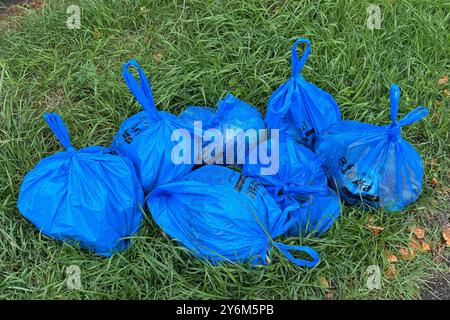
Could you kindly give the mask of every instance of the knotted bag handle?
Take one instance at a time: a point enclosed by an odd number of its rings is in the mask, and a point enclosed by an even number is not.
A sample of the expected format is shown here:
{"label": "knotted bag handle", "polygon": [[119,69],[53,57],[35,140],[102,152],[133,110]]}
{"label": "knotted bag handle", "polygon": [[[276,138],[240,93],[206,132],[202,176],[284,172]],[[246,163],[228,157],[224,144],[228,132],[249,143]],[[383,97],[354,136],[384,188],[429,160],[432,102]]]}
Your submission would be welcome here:
{"label": "knotted bag handle", "polygon": [[[312,248],[307,246],[289,245],[279,242],[271,240],[273,246],[277,247],[284,255],[288,260],[301,267],[314,267],[320,262],[320,257],[318,253]],[[286,221],[282,227],[281,233],[284,233],[290,228],[298,221],[299,210],[299,206],[297,203],[287,207],[283,211],[283,216],[287,217],[290,212],[298,212],[297,215],[293,215]],[[306,253],[310,258],[310,260],[296,258],[292,255],[291,251],[296,251]]]}
{"label": "knotted bag handle", "polygon": [[400,87],[396,84],[391,84],[390,89],[390,108],[391,106],[390,112],[392,123],[392,127],[400,127],[405,126],[411,124],[420,120],[428,114],[429,110],[425,107],[421,106],[415,109],[410,112],[399,121],[397,123],[398,112],[400,97]]}
{"label": "knotted bag handle", "polygon": [[[153,97],[150,85],[146,76],[144,72],[136,60],[131,60],[123,65],[122,70],[122,75],[125,82],[132,93],[148,114],[151,119],[156,121],[160,119]],[[134,77],[129,70],[131,66],[135,67],[138,71],[139,77],[139,83]]]}
{"label": "knotted bag handle", "polygon": [[61,117],[56,113],[45,113],[44,116],[45,121],[53,132],[56,137],[64,148],[68,151],[74,151],[75,149],[71,144],[68,130]]}
{"label": "knotted bag handle", "polygon": [[[291,57],[292,73],[293,77],[295,77],[299,76],[303,67],[304,66],[309,55],[311,50],[311,42],[309,39],[303,38],[298,38],[292,47],[291,51]],[[305,50],[300,59],[299,58],[297,51],[297,47],[300,43],[302,44],[306,44],[306,46]]]}

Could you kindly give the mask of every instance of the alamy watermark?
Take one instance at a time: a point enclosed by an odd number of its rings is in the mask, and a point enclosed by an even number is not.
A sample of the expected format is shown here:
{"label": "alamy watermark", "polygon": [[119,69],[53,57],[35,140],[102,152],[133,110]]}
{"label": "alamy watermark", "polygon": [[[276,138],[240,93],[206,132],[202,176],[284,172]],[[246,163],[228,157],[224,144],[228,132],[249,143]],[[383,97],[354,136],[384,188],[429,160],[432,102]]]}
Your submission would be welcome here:
{"label": "alamy watermark", "polygon": [[81,270],[79,266],[75,265],[71,265],[66,268],[66,277],[67,275],[66,282],[67,288],[71,290],[82,290],[81,279]]}
{"label": "alamy watermark", "polygon": [[171,140],[178,143],[173,147],[171,154],[171,159],[174,164],[224,164],[229,165],[252,164],[261,164],[260,175],[273,175],[277,173],[279,169],[279,129],[273,129],[268,130],[264,129],[257,130],[253,129],[244,130],[231,128],[223,130],[211,128],[203,131],[202,126],[202,121],[194,121],[194,126],[193,135],[188,129],[177,129],[172,132]]}
{"label": "alamy watermark", "polygon": [[77,5],[71,5],[67,8],[66,13],[70,15],[69,16],[66,21],[66,25],[68,29],[80,29],[81,27],[81,11],[79,6]]}
{"label": "alamy watermark", "polygon": [[377,265],[371,265],[369,266],[368,266],[366,271],[368,275],[367,282],[366,280],[366,285],[369,290],[380,289],[381,289],[381,271],[379,266]]}
{"label": "alamy watermark", "polygon": [[369,15],[366,22],[367,26],[370,30],[379,29],[381,29],[381,23],[382,19],[381,14],[381,10],[379,6],[378,5],[370,4],[367,8],[367,12]]}

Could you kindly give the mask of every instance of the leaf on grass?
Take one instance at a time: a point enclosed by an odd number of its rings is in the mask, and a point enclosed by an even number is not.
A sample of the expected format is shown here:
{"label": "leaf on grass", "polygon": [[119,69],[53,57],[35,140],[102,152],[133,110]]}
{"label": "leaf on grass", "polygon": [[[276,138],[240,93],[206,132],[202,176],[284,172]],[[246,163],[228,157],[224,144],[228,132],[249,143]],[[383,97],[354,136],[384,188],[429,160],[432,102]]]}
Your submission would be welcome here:
{"label": "leaf on grass", "polygon": [[408,243],[409,248],[413,250],[420,250],[422,249],[422,245],[417,241],[414,239],[410,239],[410,241]]}
{"label": "leaf on grass", "polygon": [[439,183],[438,179],[434,178],[432,178],[430,182],[430,185],[433,187],[435,187],[439,185]]}
{"label": "leaf on grass", "polygon": [[414,230],[414,232],[415,236],[419,239],[424,239],[425,235],[425,230],[421,227],[416,227]]}
{"label": "leaf on grass", "polygon": [[153,56],[153,58],[156,64],[159,64],[161,61],[163,57],[164,56],[160,53],[155,53]]}
{"label": "leaf on grass", "polygon": [[450,246],[450,224],[448,224],[444,226],[442,230],[443,237],[445,241],[447,246]]}
{"label": "leaf on grass", "polygon": [[415,255],[415,251],[413,249],[409,248],[400,248],[399,251],[400,258],[403,260],[411,260]]}
{"label": "leaf on grass", "polygon": [[430,161],[430,166],[431,168],[429,169],[433,170],[437,163],[437,160],[434,158],[433,157]]}
{"label": "leaf on grass", "polygon": [[447,89],[445,89],[441,92],[443,92],[443,95],[447,97],[450,96],[450,91]]}
{"label": "leaf on grass", "polygon": [[424,251],[430,251],[431,249],[430,245],[428,243],[424,242],[422,244],[422,248],[420,248]]}
{"label": "leaf on grass", "polygon": [[319,279],[319,283],[324,287],[328,288],[329,286],[329,282],[326,277],[321,276]]}
{"label": "leaf on grass", "polygon": [[397,257],[395,254],[389,252],[385,252],[385,255],[388,260],[390,263],[394,263],[398,262],[398,258]]}
{"label": "leaf on grass", "polygon": [[386,277],[389,279],[393,279],[395,276],[397,272],[396,266],[392,264],[393,265],[390,265],[388,269],[385,272]]}
{"label": "leaf on grass", "polygon": [[373,234],[375,235],[379,235],[384,229],[383,227],[376,226],[371,224],[367,224],[365,227]]}
{"label": "leaf on grass", "polygon": [[448,77],[449,76],[445,75],[443,76],[439,79],[437,83],[440,85],[446,84],[448,81]]}
{"label": "leaf on grass", "polygon": [[326,299],[331,300],[334,298],[334,292],[332,291],[327,291],[326,294]]}

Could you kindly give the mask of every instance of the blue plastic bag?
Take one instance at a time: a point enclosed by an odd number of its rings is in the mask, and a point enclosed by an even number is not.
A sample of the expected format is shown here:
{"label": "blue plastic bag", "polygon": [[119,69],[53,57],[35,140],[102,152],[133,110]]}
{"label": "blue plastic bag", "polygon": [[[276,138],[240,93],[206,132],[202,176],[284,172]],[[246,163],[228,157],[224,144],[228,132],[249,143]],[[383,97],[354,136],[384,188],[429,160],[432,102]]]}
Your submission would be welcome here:
{"label": "blue plastic bag", "polygon": [[[287,212],[280,209],[264,187],[256,181],[226,167],[211,165],[206,165],[192,172],[179,181],[159,186],[153,190],[147,199],[147,204],[154,219],[164,232],[179,241],[198,257],[209,261],[214,264],[222,261],[243,262],[248,261],[252,264],[267,264],[268,253],[272,246],[276,247],[290,260],[300,266],[314,267],[318,262],[320,257],[313,249],[303,246],[287,245],[273,240],[287,231],[293,225],[295,219],[289,218]],[[311,256],[311,261],[293,257],[290,251],[299,251]]]}
{"label": "blue plastic bag", "polygon": [[[311,44],[309,40],[300,38],[293,44],[291,57],[292,69],[292,77],[272,94],[269,100],[267,110],[265,121],[269,129],[279,129],[283,131],[294,131],[298,130],[302,141],[305,145],[312,146],[316,135],[333,125],[341,121],[341,114],[338,106],[333,97],[328,93],[311,83],[306,81],[301,75],[301,71],[310,53],[310,48]],[[307,45],[304,53],[300,60],[296,50],[299,42]]]}
{"label": "blue plastic bag", "polygon": [[[211,108],[194,106],[189,107],[180,114],[180,119],[188,125],[193,126],[194,121],[202,121],[203,136],[202,149],[199,162],[209,164],[218,164],[239,165],[244,163],[245,159],[245,153],[257,145],[259,130],[265,130],[265,124],[261,114],[256,108],[230,94],[228,94],[223,100],[219,100],[217,109],[215,114]],[[244,138],[244,143],[239,143],[240,136]],[[255,135],[247,130],[254,130]],[[245,137],[244,133],[248,133]]]}
{"label": "blue plastic bag", "polygon": [[[122,72],[124,80],[138,102],[143,106],[144,110],[123,121],[112,142],[111,147],[128,157],[135,165],[137,173],[145,192],[151,191],[155,186],[179,179],[192,170],[194,162],[191,147],[182,149],[178,155],[175,148],[183,139],[189,139],[193,141],[193,129],[188,126],[176,116],[170,113],[162,111],[157,111],[153,98],[151,88],[144,72],[136,61],[132,60],[123,65]],[[140,85],[129,71],[130,66],[136,67],[139,73]],[[183,161],[183,152],[189,153],[189,161]],[[177,140],[172,137],[176,129],[180,135]],[[175,161],[174,154],[177,156]],[[192,142],[187,144],[191,146]]]}
{"label": "blue plastic bag", "polygon": [[383,207],[390,211],[400,210],[416,200],[419,196],[422,190],[423,167],[421,157],[412,145],[401,137],[401,127],[416,122],[429,113],[425,107],[420,107],[407,114],[404,118],[397,122],[397,118],[400,95],[400,88],[392,83],[390,92],[391,114],[392,124],[383,126],[372,125],[354,121],[345,121],[331,128],[317,139],[316,152],[324,163],[332,185],[336,185],[342,198],[352,204],[366,204],[373,207]]}
{"label": "blue plastic bag", "polygon": [[135,234],[139,229],[143,215],[144,195],[132,164],[128,159],[107,148],[93,146],[77,150],[71,145],[68,131],[59,115],[51,113],[45,115],[45,119],[66,151],[62,151],[43,159],[25,176],[19,193],[18,206],[20,213],[33,223],[41,232],[56,239],[72,243],[79,242],[80,246],[92,250],[100,255],[109,256],[116,252],[124,250],[129,244],[129,240],[124,239]]}
{"label": "blue plastic bag", "polygon": [[[319,158],[311,151],[298,142],[296,138],[290,134],[282,133],[279,138],[276,136],[259,144],[258,148],[267,149],[272,155],[274,159],[279,158],[278,165],[273,163],[265,164],[259,160],[250,160],[250,158],[256,159],[258,150],[254,149],[243,167],[244,174],[255,179],[263,184],[278,204],[282,210],[292,207],[296,208],[289,215],[298,217],[298,221],[286,232],[290,236],[305,235],[310,233],[317,236],[326,232],[340,215],[340,204],[338,196],[327,187],[327,177]],[[278,149],[274,143],[273,139],[278,140]]]}

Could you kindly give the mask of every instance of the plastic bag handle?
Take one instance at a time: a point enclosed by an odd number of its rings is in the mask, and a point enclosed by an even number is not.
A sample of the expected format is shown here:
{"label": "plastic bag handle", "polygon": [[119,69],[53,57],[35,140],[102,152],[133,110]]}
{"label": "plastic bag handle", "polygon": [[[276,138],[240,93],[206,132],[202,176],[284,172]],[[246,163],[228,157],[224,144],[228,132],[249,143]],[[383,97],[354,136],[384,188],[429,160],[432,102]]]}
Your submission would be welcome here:
{"label": "plastic bag handle", "polygon": [[[301,267],[314,267],[318,264],[320,260],[319,255],[316,251],[311,248],[307,246],[288,245],[278,242],[272,243],[292,262]],[[292,255],[290,251],[296,251],[303,252],[310,256],[312,260],[307,260],[296,258]]]}
{"label": "plastic bag handle", "polygon": [[420,120],[424,117],[429,113],[429,111],[426,107],[422,106],[420,106],[410,112],[398,122],[399,127],[400,126],[405,126],[411,124]]}
{"label": "plastic bag handle", "polygon": [[429,111],[426,107],[422,106],[419,107],[410,112],[404,117],[401,120],[397,122],[399,102],[400,100],[400,87],[396,84],[391,84],[390,89],[390,103],[391,107],[390,111],[392,123],[393,126],[403,126],[411,124],[418,121],[427,115]]}
{"label": "plastic bag handle", "polygon": [[[294,77],[299,76],[304,65],[310,53],[311,47],[311,42],[309,39],[303,38],[298,38],[292,47],[291,52],[292,50],[291,56],[292,74]],[[300,43],[305,44],[306,44],[306,46],[305,50],[300,59],[299,58],[297,51],[297,47]]]}
{"label": "plastic bag handle", "polygon": [[46,122],[55,135],[56,137],[64,148],[68,151],[75,150],[75,148],[71,145],[70,138],[68,130],[59,114],[55,113],[45,113],[44,118]]}
{"label": "plastic bag handle", "polygon": [[[144,72],[136,60],[131,60],[123,65],[122,70],[122,75],[125,82],[130,90],[134,96],[143,107],[146,112],[147,112],[151,119],[156,120],[160,119],[153,97],[150,85],[146,76]],[[138,70],[139,76],[139,80],[140,84],[139,84],[129,70],[129,66],[134,66]]]}

